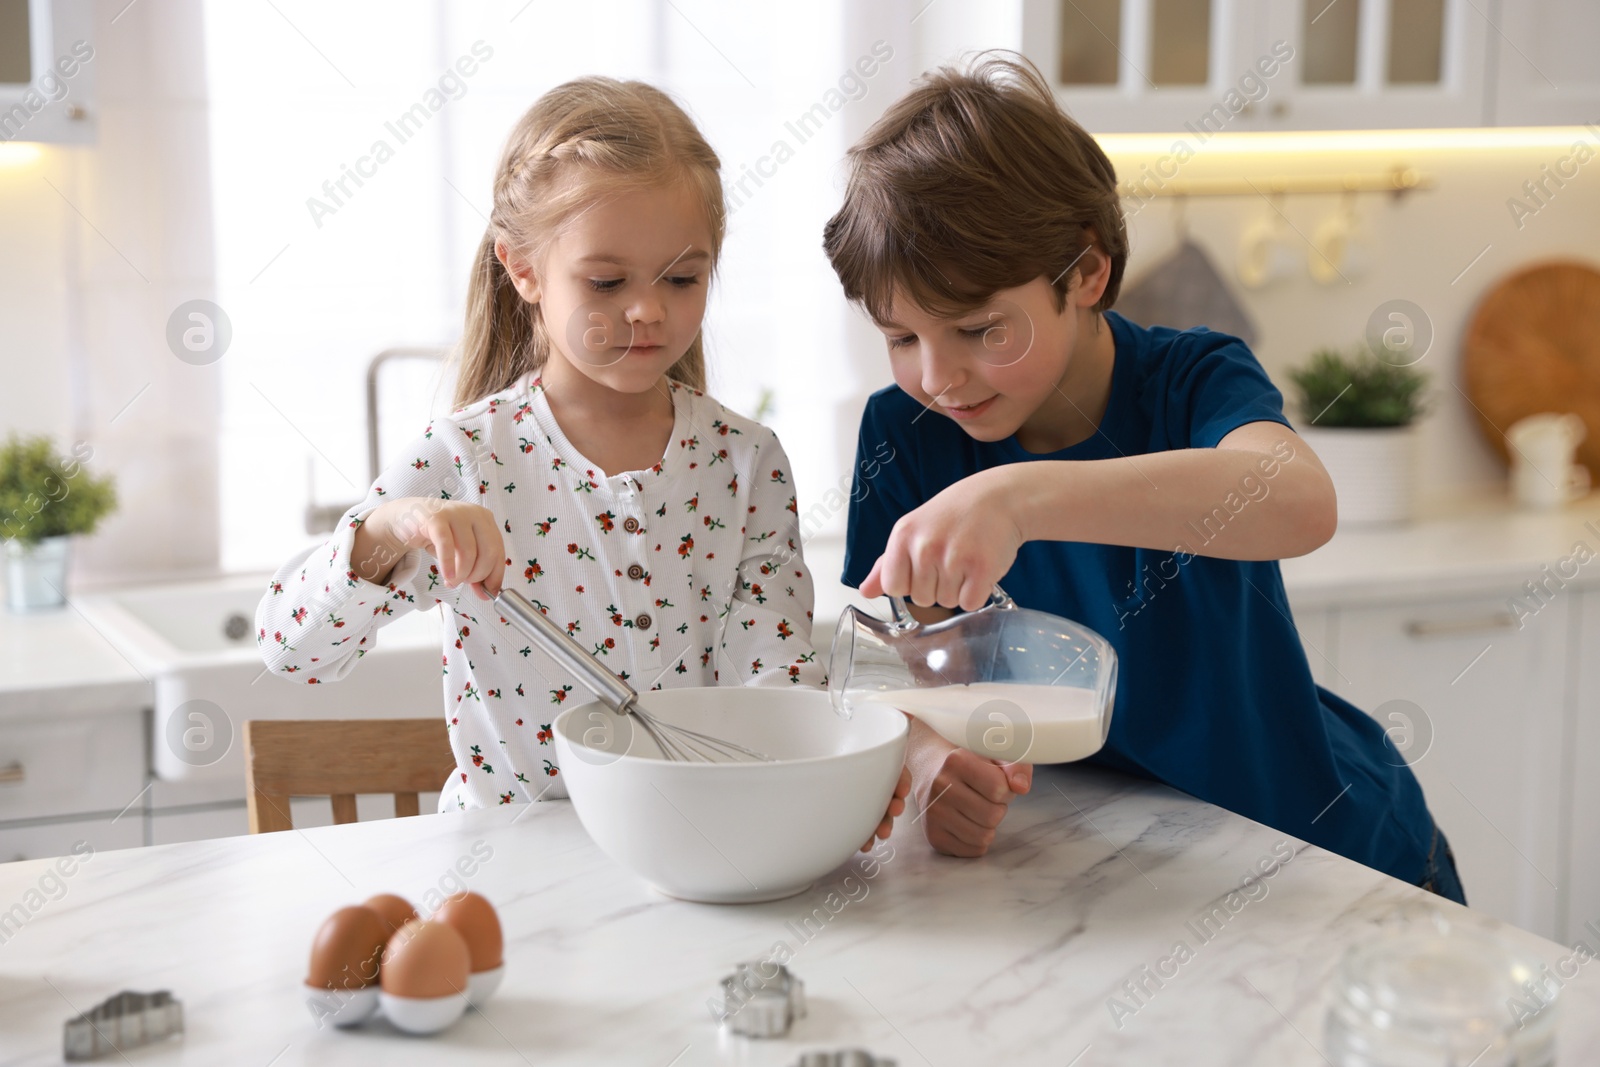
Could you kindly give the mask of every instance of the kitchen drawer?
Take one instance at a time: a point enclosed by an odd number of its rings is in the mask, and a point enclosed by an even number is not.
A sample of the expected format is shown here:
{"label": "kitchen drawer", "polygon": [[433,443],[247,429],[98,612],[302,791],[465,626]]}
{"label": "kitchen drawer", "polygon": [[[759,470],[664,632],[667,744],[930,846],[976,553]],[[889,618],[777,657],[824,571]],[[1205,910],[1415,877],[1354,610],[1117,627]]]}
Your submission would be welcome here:
{"label": "kitchen drawer", "polygon": [[241,801],[234,805],[193,811],[157,812],[149,817],[151,844],[158,845],[244,835],[248,834],[248,816],[245,803]]}
{"label": "kitchen drawer", "polygon": [[69,855],[78,841],[87,841],[96,852],[140,847],[143,843],[142,819],[133,811],[113,821],[110,817],[97,820],[77,820],[16,828],[0,828],[0,863]]}
{"label": "kitchen drawer", "polygon": [[236,801],[242,805],[246,795],[246,783],[242,772],[237,778],[229,777],[220,780],[200,779],[170,781],[157,778],[152,779],[147,797],[148,805],[154,812],[172,808],[214,804]]}
{"label": "kitchen drawer", "polygon": [[138,798],[145,783],[146,752],[143,714],[125,712],[114,715],[13,720],[0,724],[0,821],[103,811],[118,812]]}
{"label": "kitchen drawer", "polygon": [[1566,720],[1570,596],[1547,603],[1538,613],[1519,620],[1509,613],[1506,598],[1476,598],[1405,605],[1342,608],[1336,615],[1337,670],[1333,687],[1388,728],[1422,785],[1431,811],[1453,845],[1469,904],[1489,914],[1555,940],[1562,937],[1563,824],[1562,812],[1571,795],[1563,757]]}

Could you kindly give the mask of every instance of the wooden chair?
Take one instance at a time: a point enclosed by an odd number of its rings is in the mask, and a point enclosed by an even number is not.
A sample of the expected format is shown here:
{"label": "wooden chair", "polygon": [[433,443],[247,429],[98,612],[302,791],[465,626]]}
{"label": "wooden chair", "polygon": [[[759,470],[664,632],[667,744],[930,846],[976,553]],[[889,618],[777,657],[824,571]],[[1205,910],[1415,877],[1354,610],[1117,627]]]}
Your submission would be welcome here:
{"label": "wooden chair", "polygon": [[396,817],[419,814],[419,792],[437,793],[456,766],[445,723],[438,719],[378,719],[370,720],[249,720],[244,723],[250,833],[291,830],[290,796],[329,796],[336,825],[357,822],[357,794],[393,793]]}

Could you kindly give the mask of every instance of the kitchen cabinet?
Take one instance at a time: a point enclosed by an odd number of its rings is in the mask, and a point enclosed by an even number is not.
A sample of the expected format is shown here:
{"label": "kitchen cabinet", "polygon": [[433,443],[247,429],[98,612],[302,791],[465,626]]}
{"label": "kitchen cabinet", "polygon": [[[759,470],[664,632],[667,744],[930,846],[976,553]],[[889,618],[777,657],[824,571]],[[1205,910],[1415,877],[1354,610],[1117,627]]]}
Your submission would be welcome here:
{"label": "kitchen cabinet", "polygon": [[144,844],[141,820],[131,813],[118,818],[109,817],[69,820],[12,826],[0,833],[0,863],[29,859],[39,859],[69,855],[77,842],[87,842],[96,853],[112,850],[136,848]]}
{"label": "kitchen cabinet", "polygon": [[144,784],[144,730],[138,712],[81,716],[45,716],[7,720],[0,724],[0,822],[104,811],[114,814],[139,801]]}
{"label": "kitchen cabinet", "polygon": [[1256,128],[1294,130],[1472,127],[1486,124],[1484,90],[1492,31],[1483,9],[1470,0],[1330,0],[1263,0],[1259,7],[1260,51],[1276,41],[1290,41],[1295,57],[1274,82]]}
{"label": "kitchen cabinet", "polygon": [[1594,123],[1600,116],[1600,72],[1594,60],[1595,43],[1600,40],[1600,5],[1591,0],[1497,0],[1490,12],[1498,27],[1491,40],[1495,92],[1492,97],[1490,123],[1501,126],[1515,126]]}
{"label": "kitchen cabinet", "polygon": [[93,104],[96,53],[92,43],[93,9],[90,0],[13,0],[0,6],[0,141],[88,143],[96,136],[96,111]]}
{"label": "kitchen cabinet", "polygon": [[97,850],[129,848],[146,844],[145,815],[148,800],[144,717],[138,707],[113,704],[86,714],[44,714],[0,720],[0,860],[66,855],[78,840],[86,840]]}
{"label": "kitchen cabinet", "polygon": [[1565,746],[1570,597],[1554,599],[1531,617],[1514,617],[1504,596],[1433,600],[1412,604],[1345,607],[1337,612],[1337,667],[1331,688],[1375,716],[1390,732],[1422,784],[1432,814],[1451,841],[1470,905],[1545,936],[1563,937],[1561,877],[1566,847],[1558,815],[1570,804],[1569,783],[1561,771]]}
{"label": "kitchen cabinet", "polygon": [[1332,619],[1326,638],[1327,673],[1318,679],[1393,729],[1427,794],[1430,806],[1453,844],[1471,906],[1559,941],[1579,937],[1586,923],[1600,918],[1600,748],[1600,570],[1593,561],[1600,536],[1600,492],[1556,511],[1530,512],[1514,508],[1501,490],[1431,503],[1414,523],[1341,529],[1324,547],[1280,564],[1296,620]]}
{"label": "kitchen cabinet", "polygon": [[1335,613],[1329,609],[1295,609],[1292,613],[1314,680],[1317,684],[1331,689],[1335,688],[1330,679],[1336,652],[1335,639]]}
{"label": "kitchen cabinet", "polygon": [[[1254,0],[1022,0],[1022,50],[1056,86],[1063,105],[1086,128],[1097,133],[1175,131],[1199,120],[1264,52]],[[1251,101],[1249,111],[1230,116],[1230,128],[1241,129],[1258,120],[1262,108]]]}
{"label": "kitchen cabinet", "polygon": [[1600,642],[1600,590],[1590,588],[1574,593],[1573,610],[1576,619],[1569,648],[1574,669],[1574,698],[1568,707],[1572,742],[1566,747],[1563,772],[1572,781],[1571,800],[1566,815],[1565,836],[1569,861],[1560,880],[1569,888],[1565,908],[1566,915],[1565,940],[1586,936],[1587,923],[1600,926],[1600,657],[1594,653]]}
{"label": "kitchen cabinet", "polygon": [[1081,0],[1021,0],[1021,49],[1051,80],[1068,111],[1094,133],[1188,131],[1199,138],[1226,131],[1440,128],[1585,124],[1600,116],[1600,73],[1590,53],[1600,34],[1600,6],[1589,0]]}

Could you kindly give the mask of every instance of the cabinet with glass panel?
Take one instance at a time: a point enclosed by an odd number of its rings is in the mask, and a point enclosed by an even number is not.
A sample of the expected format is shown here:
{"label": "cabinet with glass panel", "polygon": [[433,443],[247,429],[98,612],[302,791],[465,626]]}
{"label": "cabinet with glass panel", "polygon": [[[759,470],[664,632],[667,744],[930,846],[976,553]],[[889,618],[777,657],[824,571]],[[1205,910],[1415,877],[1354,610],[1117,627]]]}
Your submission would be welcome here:
{"label": "cabinet with glass panel", "polygon": [[[1480,126],[1492,121],[1494,105],[1487,92],[1492,63],[1499,58],[1496,0],[1023,0],[1024,51],[1053,79],[1067,108],[1095,132],[1345,129]],[[1594,0],[1543,0],[1554,7]]]}

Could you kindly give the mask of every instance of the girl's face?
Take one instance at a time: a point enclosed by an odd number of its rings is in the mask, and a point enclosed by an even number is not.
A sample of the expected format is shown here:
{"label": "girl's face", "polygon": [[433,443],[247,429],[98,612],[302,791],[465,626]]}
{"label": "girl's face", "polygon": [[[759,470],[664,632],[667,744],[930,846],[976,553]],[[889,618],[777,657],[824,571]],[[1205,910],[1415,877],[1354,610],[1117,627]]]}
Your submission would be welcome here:
{"label": "girl's face", "polygon": [[576,215],[550,244],[541,262],[532,268],[502,253],[523,298],[539,304],[554,358],[562,360],[589,379],[618,392],[637,394],[655,388],[665,372],[683,356],[701,329],[712,265],[713,234],[698,199],[682,184],[623,193],[599,201]]}

